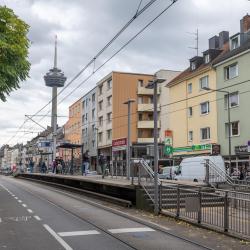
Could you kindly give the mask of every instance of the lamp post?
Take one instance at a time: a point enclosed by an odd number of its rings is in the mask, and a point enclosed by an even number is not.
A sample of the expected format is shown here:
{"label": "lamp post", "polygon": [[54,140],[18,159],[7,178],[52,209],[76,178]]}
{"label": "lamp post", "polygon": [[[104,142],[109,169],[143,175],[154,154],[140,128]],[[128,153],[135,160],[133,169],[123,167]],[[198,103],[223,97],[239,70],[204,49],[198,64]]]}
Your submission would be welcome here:
{"label": "lamp post", "polygon": [[98,160],[98,129],[99,128],[95,127],[96,135],[96,170],[98,174],[98,165],[99,167]]}
{"label": "lamp post", "polygon": [[127,152],[126,157],[127,165],[126,163],[127,167],[127,178],[129,181],[130,177],[130,159],[131,155],[130,148],[131,141],[130,143],[131,131],[131,103],[135,102],[135,100],[133,99],[127,99],[129,100],[123,103],[124,104],[128,105],[128,126],[127,143]]}
{"label": "lamp post", "polygon": [[158,120],[157,101],[157,84],[160,83],[164,82],[166,79],[159,78],[155,78],[153,81],[149,81],[148,85],[145,88],[154,89],[153,98],[153,105],[154,109],[153,113],[154,125],[154,212],[157,216],[159,213],[159,201],[158,182]]}
{"label": "lamp post", "polygon": [[221,90],[212,89],[207,87],[202,88],[207,91],[213,91],[217,92],[226,93],[227,95],[227,103],[228,119],[228,142],[229,158],[229,169],[231,174],[231,122],[230,105],[230,93],[229,91]]}

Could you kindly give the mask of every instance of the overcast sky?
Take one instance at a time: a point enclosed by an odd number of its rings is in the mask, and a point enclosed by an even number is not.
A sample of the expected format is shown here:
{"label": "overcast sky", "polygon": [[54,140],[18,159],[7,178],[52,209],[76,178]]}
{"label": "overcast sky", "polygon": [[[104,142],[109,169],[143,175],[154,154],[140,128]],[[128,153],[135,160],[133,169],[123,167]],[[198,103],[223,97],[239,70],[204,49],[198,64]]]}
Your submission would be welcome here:
{"label": "overcast sky", "polygon": [[[34,114],[51,99],[51,88],[45,87],[43,76],[53,65],[54,41],[55,33],[58,37],[58,67],[63,70],[69,82],[135,13],[139,4],[140,0],[39,0],[0,0],[0,4],[12,8],[17,15],[30,25],[29,38],[31,42],[29,53],[29,59],[31,63],[30,78],[21,84],[21,88],[10,95],[5,103],[0,102],[0,145],[8,142],[10,144],[25,142],[36,134],[26,134],[30,131],[41,131],[40,127],[28,121],[18,134],[13,138],[18,128],[24,121],[26,115]],[[191,33],[199,29],[199,52],[205,51],[208,47],[208,39],[223,30],[228,30],[231,35],[239,31],[241,18],[250,10],[250,2],[246,0],[178,0],[171,8],[121,52],[85,83],[73,94],[58,105],[58,115],[68,116],[68,106],[78,99],[95,86],[96,82],[113,70],[120,71],[146,73],[152,74],[161,69],[184,70],[188,65],[188,60],[197,53],[188,47],[194,47],[195,43],[194,37]],[[99,66],[171,2],[170,0],[158,0],[131,25],[122,36],[95,62],[95,69]],[[86,72],[58,97],[59,101],[71,91],[93,71],[94,64]],[[40,122],[43,126],[50,125],[50,118],[48,116]],[[58,118],[59,125],[63,125],[68,118]],[[50,110],[50,105],[38,114],[44,115]],[[145,5],[150,0],[143,0],[141,6]],[[35,117],[38,122],[42,117]]]}

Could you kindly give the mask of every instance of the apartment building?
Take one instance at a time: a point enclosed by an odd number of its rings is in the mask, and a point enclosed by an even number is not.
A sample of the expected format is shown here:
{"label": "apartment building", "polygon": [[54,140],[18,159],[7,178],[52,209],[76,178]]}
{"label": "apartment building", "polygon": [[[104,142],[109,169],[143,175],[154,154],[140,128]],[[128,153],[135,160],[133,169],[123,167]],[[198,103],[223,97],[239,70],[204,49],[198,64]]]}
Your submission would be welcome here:
{"label": "apartment building", "polygon": [[[137,102],[131,104],[131,142],[136,143],[141,140],[137,138],[149,138],[153,135],[148,130],[147,125],[144,129],[147,131],[140,132],[137,128],[138,116],[138,111],[142,112],[152,107],[152,100],[146,95],[139,98],[137,94],[139,86],[145,86],[148,81],[152,79],[152,75],[120,72],[112,72],[97,83],[97,99],[98,135],[98,146],[99,152],[107,156],[107,160],[111,160],[112,154],[112,148],[113,150],[113,156],[117,159],[126,159],[126,143],[128,122],[127,124],[128,107],[124,103],[129,99],[133,99]],[[141,109],[137,110],[139,106]]]}
{"label": "apartment building", "polygon": [[[78,100],[69,107],[69,118],[65,125],[64,126],[65,142],[68,142],[74,144],[78,144],[78,145],[82,143],[82,98]],[[74,157],[79,159],[80,155],[80,149],[78,149],[74,151]],[[68,159],[70,159],[70,152],[66,152],[66,150],[65,149],[64,156]]]}
{"label": "apartment building", "polygon": [[245,167],[249,166],[250,156],[250,117],[248,111],[250,96],[249,64],[250,62],[250,15],[246,14],[240,22],[240,32],[237,33],[230,37],[226,52],[214,62],[214,67],[216,70],[217,89],[223,91],[229,91],[229,102],[231,121],[230,125],[228,122],[228,94],[224,92],[216,92],[218,114],[217,118],[218,120],[218,141],[221,146],[221,152],[227,161],[229,158],[229,134],[231,137],[231,146],[232,172],[234,167],[243,168],[243,172]]}
{"label": "apartment building", "polygon": [[82,97],[82,140],[83,148],[84,152],[89,151],[90,158],[90,162],[93,169],[96,169],[97,143],[96,145],[97,137],[97,123],[96,125],[97,117],[97,87],[94,88]]}
{"label": "apartment building", "polygon": [[190,59],[190,66],[184,71],[166,85],[169,89],[169,95],[170,99],[169,112],[170,130],[172,131],[173,141],[173,155],[176,156],[195,155],[210,154],[215,146],[218,142],[217,125],[217,115],[216,92],[207,91],[206,88],[215,89],[217,88],[216,81],[216,72],[212,65],[214,61],[223,53],[224,53],[225,45],[228,42],[229,36],[228,32],[222,31],[219,36],[215,36],[209,39],[209,49],[203,52],[203,56],[196,56]]}

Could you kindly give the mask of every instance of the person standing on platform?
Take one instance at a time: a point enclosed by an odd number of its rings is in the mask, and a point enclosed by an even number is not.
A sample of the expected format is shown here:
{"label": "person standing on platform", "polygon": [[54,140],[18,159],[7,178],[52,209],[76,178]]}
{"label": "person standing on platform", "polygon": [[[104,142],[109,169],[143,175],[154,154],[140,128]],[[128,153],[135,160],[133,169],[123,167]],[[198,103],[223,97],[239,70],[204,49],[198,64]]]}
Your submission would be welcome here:
{"label": "person standing on platform", "polygon": [[82,172],[82,176],[84,173],[85,177],[89,171],[89,152],[88,150],[84,153],[83,158],[83,163]]}

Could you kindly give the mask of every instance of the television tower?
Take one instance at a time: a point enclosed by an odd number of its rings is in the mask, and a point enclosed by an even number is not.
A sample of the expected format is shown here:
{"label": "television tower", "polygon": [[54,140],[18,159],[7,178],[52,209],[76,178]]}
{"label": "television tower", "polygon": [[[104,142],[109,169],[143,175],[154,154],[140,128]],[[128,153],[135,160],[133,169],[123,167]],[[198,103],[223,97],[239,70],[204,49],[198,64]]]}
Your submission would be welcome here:
{"label": "television tower", "polygon": [[55,42],[54,61],[54,67],[48,71],[44,77],[45,82],[46,86],[51,87],[52,87],[52,105],[51,120],[51,124],[53,139],[53,160],[55,160],[56,156],[56,152],[57,122],[57,88],[59,87],[63,87],[65,82],[67,78],[65,77],[63,72],[59,69],[57,67],[57,35],[55,38]]}

